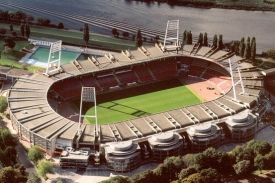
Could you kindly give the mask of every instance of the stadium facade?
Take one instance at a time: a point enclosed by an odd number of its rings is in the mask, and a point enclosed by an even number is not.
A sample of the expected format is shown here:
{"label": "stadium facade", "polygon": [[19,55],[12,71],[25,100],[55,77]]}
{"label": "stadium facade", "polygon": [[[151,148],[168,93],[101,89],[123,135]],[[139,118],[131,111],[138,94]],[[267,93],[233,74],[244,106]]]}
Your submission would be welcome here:
{"label": "stadium facade", "polygon": [[[11,87],[8,97],[8,101],[13,128],[17,131],[20,138],[27,141],[32,145],[37,145],[49,155],[62,154],[61,161],[66,168],[66,162],[69,167],[88,166],[90,160],[94,158],[93,164],[99,165],[98,152],[103,156],[109,169],[115,171],[131,171],[147,161],[159,162],[169,156],[180,155],[192,151],[200,151],[210,147],[217,147],[223,139],[225,133],[229,133],[230,138],[234,141],[241,142],[253,138],[256,131],[257,118],[251,112],[254,106],[259,106],[263,87],[263,76],[251,63],[245,62],[238,58],[246,94],[237,93],[238,101],[233,100],[233,93],[231,89],[228,58],[232,57],[233,53],[208,47],[197,47],[193,45],[184,45],[180,50],[174,51],[162,50],[160,44],[149,47],[142,47],[132,51],[124,51],[113,55],[107,54],[103,57],[92,58],[84,61],[75,61],[61,66],[61,70],[49,76],[38,73],[32,75],[18,78]],[[151,83],[170,78],[185,78],[191,76],[210,81],[220,88],[221,92],[216,99],[200,104],[141,117],[113,124],[99,125],[99,136],[96,135],[94,124],[80,124],[82,134],[78,134],[78,123],[60,115],[59,111],[65,101],[80,98],[81,87],[95,87],[97,94],[118,91]],[[87,151],[74,153],[75,148],[88,149],[89,157],[85,156]],[[250,136],[243,138],[247,131]],[[240,87],[236,86],[237,91],[241,91]],[[81,163],[69,163],[76,162],[77,158]],[[223,129],[228,126],[228,130]]]}

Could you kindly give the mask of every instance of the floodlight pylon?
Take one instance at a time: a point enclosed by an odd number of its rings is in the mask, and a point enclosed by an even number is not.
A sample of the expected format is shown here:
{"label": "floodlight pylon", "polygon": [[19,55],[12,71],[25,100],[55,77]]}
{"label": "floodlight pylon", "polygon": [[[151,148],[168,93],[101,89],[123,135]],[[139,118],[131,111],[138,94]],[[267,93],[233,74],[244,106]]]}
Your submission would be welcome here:
{"label": "floodlight pylon", "polygon": [[[50,51],[49,53],[47,66],[45,74],[48,75],[50,75],[51,72],[59,71],[60,69],[61,53],[62,41],[60,40],[56,42],[50,44]],[[55,58],[54,53],[58,53],[58,54],[57,58]],[[54,64],[54,68],[52,67]]]}
{"label": "floodlight pylon", "polygon": [[[235,55],[230,58],[229,57],[229,62],[231,78],[232,82],[233,90],[234,100],[237,101],[238,101],[237,98],[236,89],[235,87],[239,84],[241,84],[242,91],[241,94],[245,94],[244,86],[243,83],[239,67],[238,61],[236,55]],[[233,73],[235,71],[239,72],[238,73],[239,81],[238,79],[236,82],[235,77]]]}
{"label": "floodlight pylon", "polygon": [[[179,20],[168,20],[166,30],[164,41],[164,46],[163,44],[162,50],[165,51],[167,49],[178,49],[179,45]],[[176,43],[173,45],[167,45],[168,40],[169,41],[172,41]]]}
{"label": "floodlight pylon", "polygon": [[[81,96],[80,107],[79,120],[78,131],[78,135],[81,135],[81,120],[83,117],[90,118],[94,118],[96,123],[95,126],[95,134],[97,137],[98,133],[98,126],[97,117],[96,100],[96,94],[95,87],[82,87]],[[82,103],[84,102],[93,102],[94,104],[94,115],[82,115]]]}

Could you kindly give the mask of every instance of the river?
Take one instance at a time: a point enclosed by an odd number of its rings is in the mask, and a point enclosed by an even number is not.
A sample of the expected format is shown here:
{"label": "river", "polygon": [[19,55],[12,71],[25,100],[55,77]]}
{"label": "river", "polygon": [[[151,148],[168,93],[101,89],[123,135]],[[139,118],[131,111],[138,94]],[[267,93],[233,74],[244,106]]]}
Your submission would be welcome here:
{"label": "river", "polygon": [[90,31],[98,33],[109,34],[112,27],[118,28],[131,32],[135,32],[138,27],[142,32],[154,35],[164,36],[167,20],[179,20],[180,24],[180,34],[186,29],[191,30],[194,36],[198,36],[200,32],[208,32],[208,39],[212,39],[214,34],[222,34],[224,42],[234,40],[239,40],[243,37],[256,37],[257,47],[257,54],[274,47],[275,41],[275,12],[269,12],[236,10],[216,9],[204,9],[187,7],[171,6],[164,3],[149,3],[126,0],[47,0],[43,1],[39,0],[11,0],[7,1],[0,1],[0,9],[5,10],[21,10],[26,13],[33,14],[36,18],[42,16],[50,19],[52,23],[56,23],[63,22],[66,28],[79,30],[85,22],[90,23]]}

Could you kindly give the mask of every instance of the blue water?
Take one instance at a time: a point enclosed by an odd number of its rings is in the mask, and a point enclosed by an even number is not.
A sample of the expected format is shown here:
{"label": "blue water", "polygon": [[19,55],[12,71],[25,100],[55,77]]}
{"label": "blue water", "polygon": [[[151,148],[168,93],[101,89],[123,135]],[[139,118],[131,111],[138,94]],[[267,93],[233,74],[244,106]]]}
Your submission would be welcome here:
{"label": "blue water", "polygon": [[[198,36],[200,32],[207,32],[210,39],[215,34],[223,34],[223,41],[239,40],[243,37],[256,37],[257,47],[257,52],[261,52],[274,47],[275,41],[275,17],[275,12],[246,11],[236,10],[214,9],[201,9],[175,6],[171,6],[164,3],[149,3],[135,1],[123,0],[58,0],[60,1],[52,0],[43,1],[39,0],[10,0],[8,1],[0,1],[0,8],[6,10],[21,10],[27,13],[33,14],[36,18],[42,16],[49,18],[51,22],[56,24],[62,21],[66,27],[73,29],[80,29],[85,22],[89,23],[91,32],[110,34],[112,28],[104,26],[107,24],[113,25],[114,28],[119,28],[126,24],[135,26],[134,31],[138,28],[142,30],[146,28],[159,31],[159,35],[164,35],[167,20],[180,20],[180,34],[186,29],[191,30],[194,36]],[[107,21],[101,25],[96,25],[92,22],[97,19],[103,19]],[[124,24],[121,26],[117,25],[118,21]],[[53,13],[62,13],[62,15],[56,15]],[[14,3],[12,6],[5,3]],[[29,8],[39,8],[37,10]]]}
{"label": "blue water", "polygon": [[[26,63],[43,67],[46,67],[48,62],[49,55],[50,49],[47,47],[39,47],[29,58],[25,60],[25,64]],[[62,50],[61,53],[60,62],[61,66],[63,64],[71,63],[70,62],[75,60],[80,54],[79,52],[75,52],[67,50]],[[56,53],[52,54],[50,58],[50,62],[59,58],[59,54],[57,51]]]}

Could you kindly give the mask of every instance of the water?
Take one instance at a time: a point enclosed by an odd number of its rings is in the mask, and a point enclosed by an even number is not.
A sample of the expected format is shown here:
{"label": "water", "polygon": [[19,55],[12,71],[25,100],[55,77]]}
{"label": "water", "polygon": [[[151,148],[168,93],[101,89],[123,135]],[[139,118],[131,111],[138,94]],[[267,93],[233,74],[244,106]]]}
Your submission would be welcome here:
{"label": "water", "polygon": [[[47,67],[48,60],[50,49],[47,47],[39,47],[29,58],[24,61],[27,63],[32,64],[36,66],[45,67]],[[80,54],[79,52],[75,52],[66,50],[61,50],[61,58],[60,62],[61,66],[63,64],[69,63],[75,60]],[[57,60],[59,57],[59,56],[58,52],[56,52],[52,54],[50,60],[51,61]]]}
{"label": "water", "polygon": [[[111,34],[111,28],[127,27],[134,26],[126,30],[134,33],[138,27],[145,33],[145,28],[151,31],[155,31],[154,35],[164,36],[167,20],[180,20],[180,34],[186,29],[191,30],[194,36],[198,36],[200,32],[207,32],[209,39],[212,39],[214,34],[222,34],[224,42],[234,40],[239,40],[243,37],[256,37],[257,47],[257,54],[274,47],[275,40],[274,27],[275,23],[274,12],[248,11],[217,9],[201,9],[185,7],[172,6],[162,3],[149,3],[135,1],[123,0],[58,0],[60,1],[50,0],[45,1],[37,0],[9,0],[8,3],[15,3],[9,5],[4,1],[0,1],[0,8],[5,10],[16,10],[20,9],[25,12],[32,14],[36,17],[42,16],[50,19],[52,23],[64,22],[65,27],[72,29],[79,29],[83,26],[84,22],[89,22],[91,32],[97,32],[107,34]],[[101,24],[99,23],[102,19],[106,21]],[[118,25],[118,23],[123,23],[123,25]],[[29,9],[31,8],[40,8],[38,9]],[[56,13],[63,13],[61,14],[54,14]]]}

